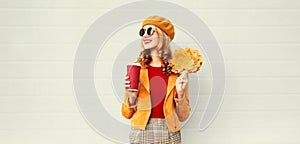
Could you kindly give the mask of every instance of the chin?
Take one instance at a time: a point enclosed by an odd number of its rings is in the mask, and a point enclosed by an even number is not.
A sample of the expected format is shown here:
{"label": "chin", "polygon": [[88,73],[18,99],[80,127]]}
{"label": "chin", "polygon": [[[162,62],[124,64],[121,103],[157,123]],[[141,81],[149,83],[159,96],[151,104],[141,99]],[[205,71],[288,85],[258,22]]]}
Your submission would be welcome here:
{"label": "chin", "polygon": [[144,48],[147,49],[152,49],[156,47],[154,46],[148,45],[144,45]]}

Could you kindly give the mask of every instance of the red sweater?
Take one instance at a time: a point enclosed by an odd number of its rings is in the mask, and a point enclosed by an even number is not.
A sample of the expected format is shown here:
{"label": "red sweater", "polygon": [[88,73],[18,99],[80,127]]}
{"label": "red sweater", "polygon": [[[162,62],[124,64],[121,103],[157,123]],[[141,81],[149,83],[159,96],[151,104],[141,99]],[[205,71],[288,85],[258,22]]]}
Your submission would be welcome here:
{"label": "red sweater", "polygon": [[167,89],[168,81],[168,76],[164,75],[161,67],[154,67],[150,66],[148,67],[148,71],[150,86],[150,91],[152,107],[151,114],[150,118],[165,118],[164,116],[163,109],[164,101]]}

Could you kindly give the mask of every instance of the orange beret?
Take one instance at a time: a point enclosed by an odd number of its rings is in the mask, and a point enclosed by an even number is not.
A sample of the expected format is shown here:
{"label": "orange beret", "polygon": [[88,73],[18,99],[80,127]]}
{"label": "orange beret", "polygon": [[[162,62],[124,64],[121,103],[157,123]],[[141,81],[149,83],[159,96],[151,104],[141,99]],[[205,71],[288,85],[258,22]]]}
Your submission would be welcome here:
{"label": "orange beret", "polygon": [[142,24],[142,28],[143,27],[146,25],[153,25],[159,28],[163,31],[169,36],[172,41],[173,39],[175,34],[174,29],[174,27],[172,23],[167,19],[163,17],[159,16],[150,16],[144,20]]}

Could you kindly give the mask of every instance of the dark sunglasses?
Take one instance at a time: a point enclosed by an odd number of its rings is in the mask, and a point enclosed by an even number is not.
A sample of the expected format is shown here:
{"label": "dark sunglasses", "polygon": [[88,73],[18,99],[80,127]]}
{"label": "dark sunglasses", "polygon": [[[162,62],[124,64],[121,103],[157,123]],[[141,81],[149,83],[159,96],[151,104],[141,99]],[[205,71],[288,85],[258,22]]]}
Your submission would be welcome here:
{"label": "dark sunglasses", "polygon": [[139,34],[141,37],[144,36],[145,33],[148,33],[146,34],[150,36],[153,35],[154,31],[155,32],[154,28],[150,27],[146,28],[148,29],[142,29],[144,28],[140,29]]}

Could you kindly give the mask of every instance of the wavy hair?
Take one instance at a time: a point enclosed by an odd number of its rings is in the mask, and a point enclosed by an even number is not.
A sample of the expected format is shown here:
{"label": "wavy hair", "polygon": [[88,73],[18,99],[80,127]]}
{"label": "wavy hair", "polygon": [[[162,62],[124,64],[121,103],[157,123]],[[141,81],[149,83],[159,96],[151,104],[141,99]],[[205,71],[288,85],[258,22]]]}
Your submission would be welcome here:
{"label": "wavy hair", "polygon": [[[168,76],[171,74],[172,66],[169,65],[169,61],[172,57],[172,52],[170,46],[171,39],[167,36],[165,32],[164,32],[160,29],[156,27],[156,32],[158,33],[159,41],[158,46],[157,44],[158,53],[162,63],[162,70],[164,74]],[[143,44],[143,40],[141,40],[142,50],[138,58],[137,57],[137,62],[141,64],[143,66],[147,68],[152,60],[152,58],[150,54],[150,49],[145,49]]]}

